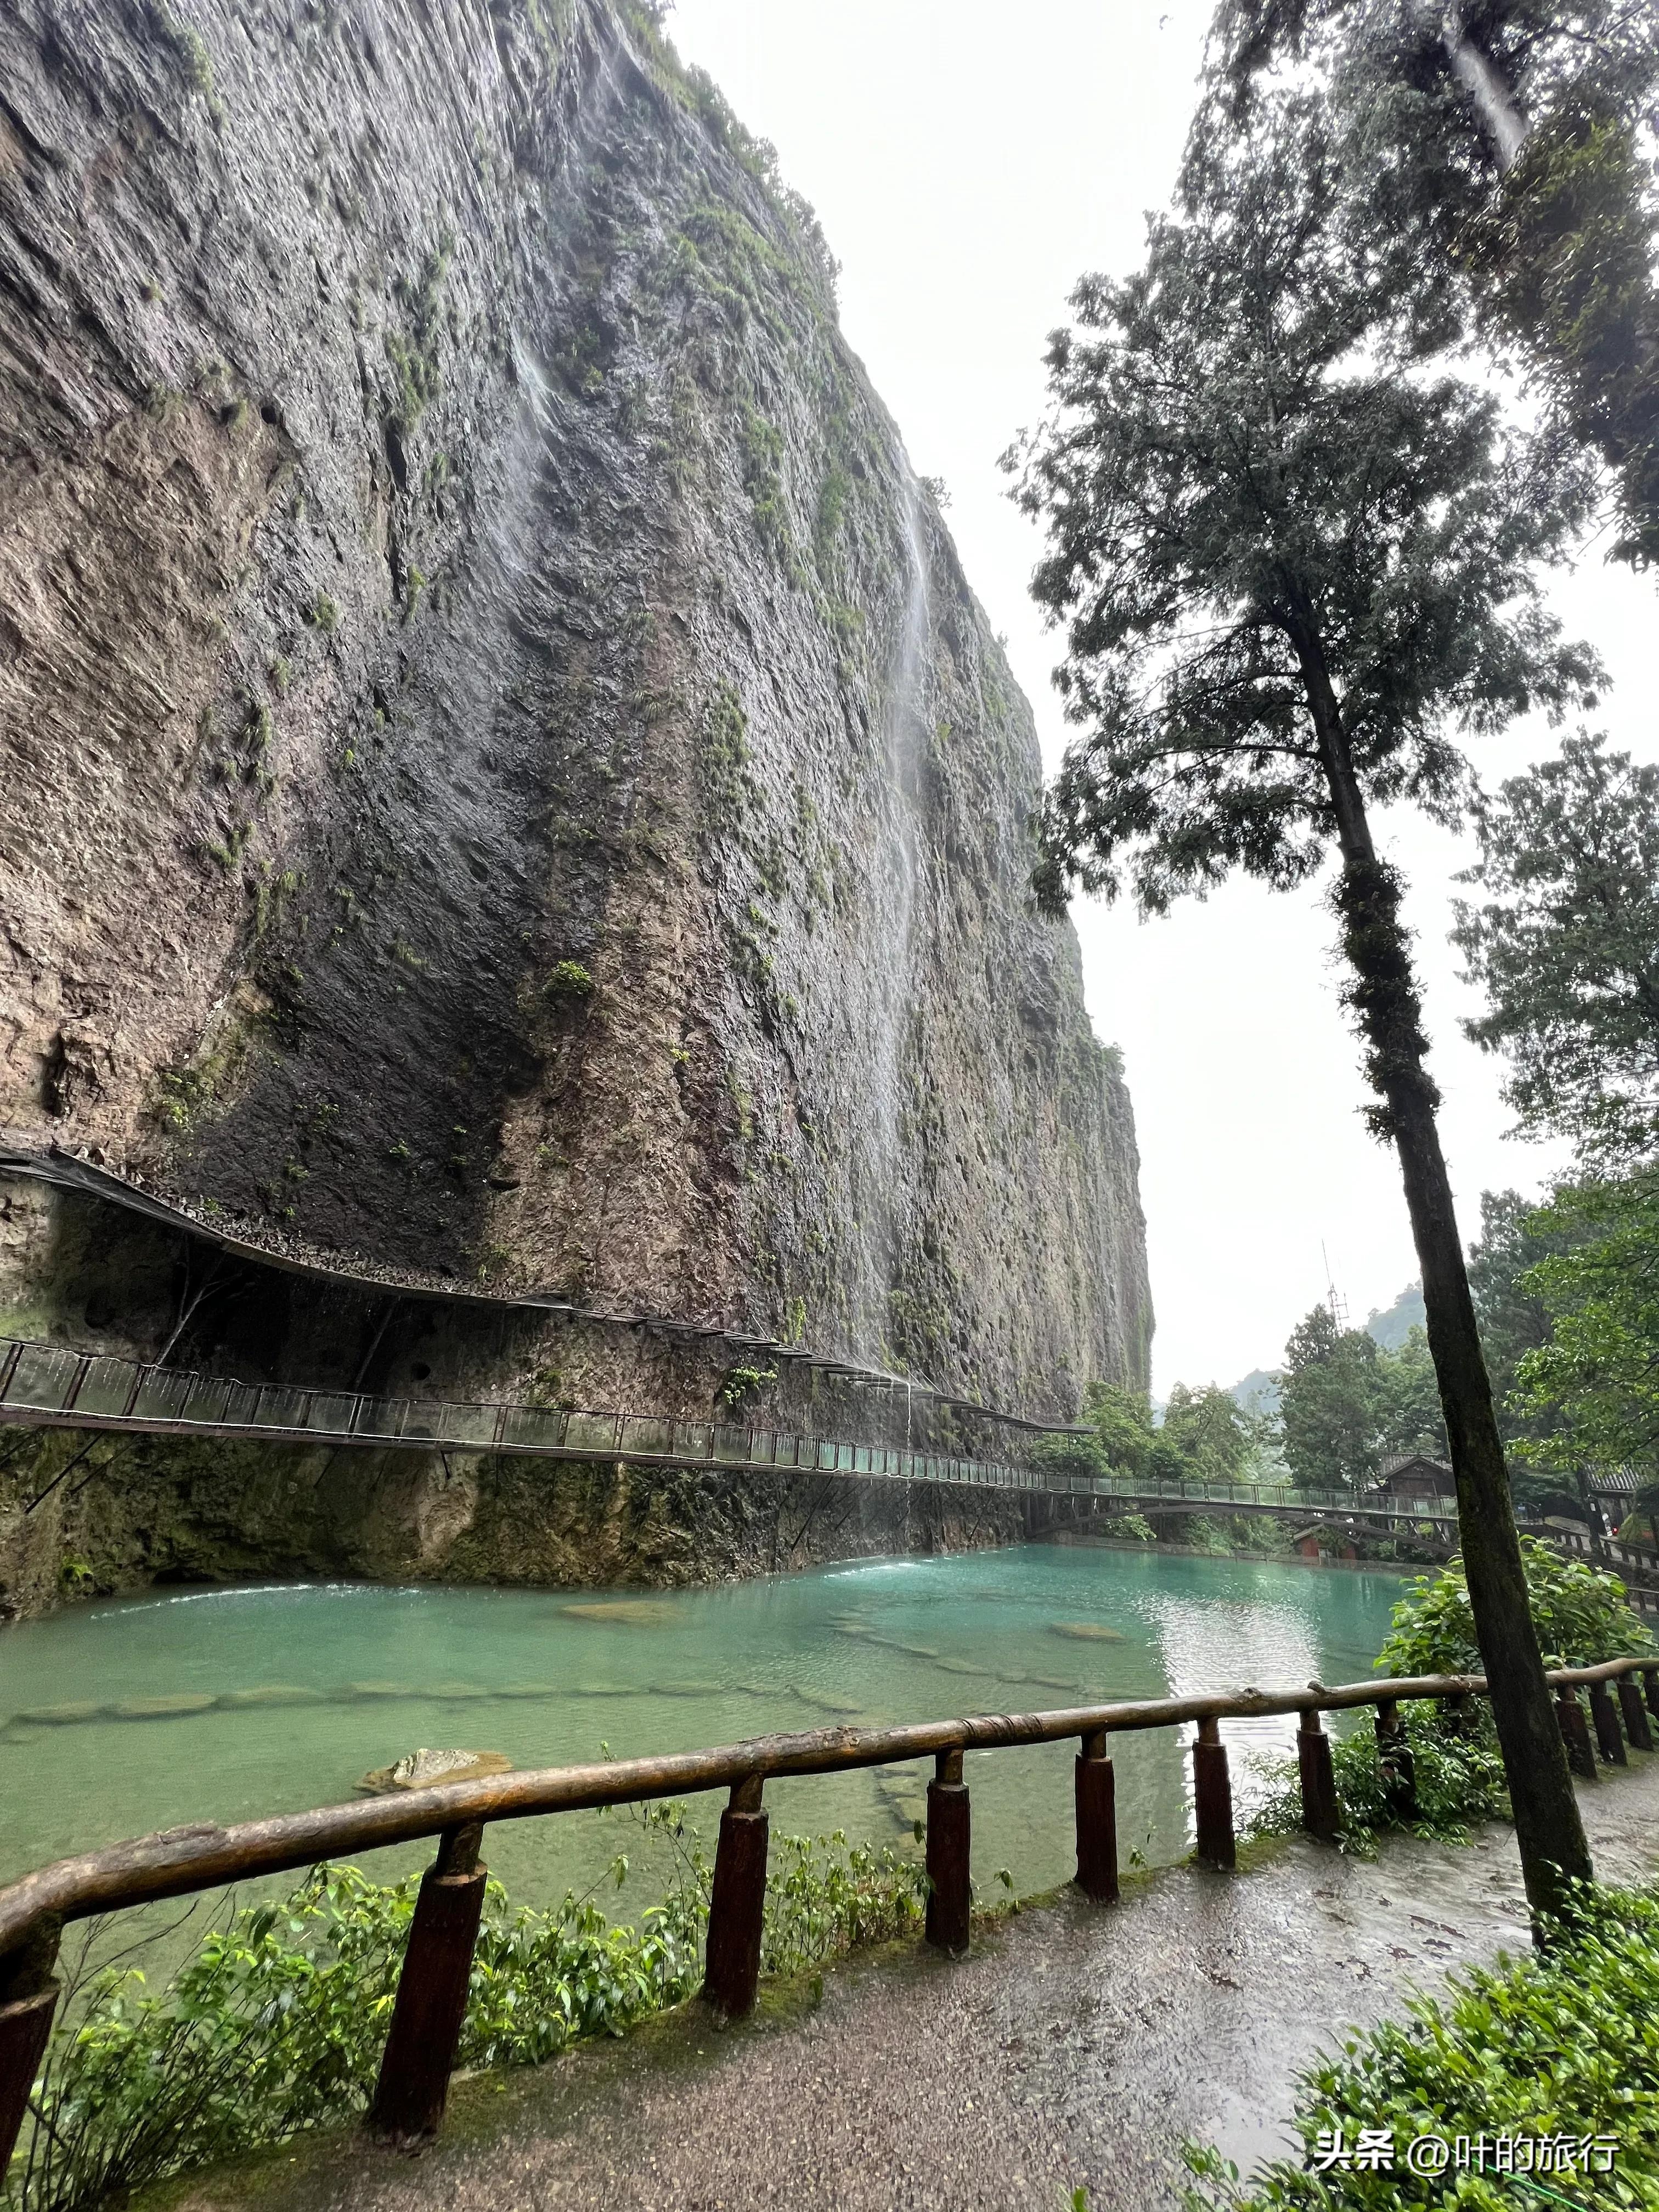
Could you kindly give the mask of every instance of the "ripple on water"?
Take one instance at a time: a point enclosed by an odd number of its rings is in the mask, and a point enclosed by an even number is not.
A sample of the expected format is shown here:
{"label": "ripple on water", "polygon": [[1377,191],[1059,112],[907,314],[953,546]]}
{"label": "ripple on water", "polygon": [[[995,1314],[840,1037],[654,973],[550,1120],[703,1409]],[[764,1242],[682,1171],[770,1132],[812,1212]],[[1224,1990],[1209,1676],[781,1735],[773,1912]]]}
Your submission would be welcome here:
{"label": "ripple on water", "polygon": [[[3,1632],[0,1702],[0,1880],[73,1851],[194,1820],[238,1820],[349,1798],[359,1777],[431,1742],[480,1741],[525,1768],[670,1753],[743,1735],[1143,1696],[1364,1674],[1385,1634],[1400,1577],[1320,1573],[1273,1564],[1030,1547],[948,1559],[883,1561],[666,1595],[307,1583],[176,1592],[75,1609]],[[1072,1871],[1072,1743],[976,1758],[971,1766],[976,1857],[1012,1869],[1024,1888],[1060,1881]],[[878,1780],[867,1770],[769,1786],[775,1830],[895,1842],[925,1801],[926,1762]],[[622,1814],[500,1823],[489,1831],[489,1864],[526,1900],[586,1890],[617,1852]],[[1155,1860],[1181,1856],[1190,1838],[1190,1762],[1170,1732],[1122,1740],[1115,1752],[1121,1838]],[[1237,1747],[1291,1752],[1294,1729],[1272,1721],[1228,1730]],[[696,1798],[688,1814],[711,1848],[717,1801]],[[636,1867],[622,1906],[653,1864],[644,1843],[629,1844]],[[1238,1755],[1232,1778],[1241,1806],[1260,1785]],[[1067,1644],[1052,1633],[1057,1623],[1097,1632]],[[401,1873],[430,1857],[422,1845],[392,1863]],[[1062,1648],[1089,1680],[1054,1672]]]}

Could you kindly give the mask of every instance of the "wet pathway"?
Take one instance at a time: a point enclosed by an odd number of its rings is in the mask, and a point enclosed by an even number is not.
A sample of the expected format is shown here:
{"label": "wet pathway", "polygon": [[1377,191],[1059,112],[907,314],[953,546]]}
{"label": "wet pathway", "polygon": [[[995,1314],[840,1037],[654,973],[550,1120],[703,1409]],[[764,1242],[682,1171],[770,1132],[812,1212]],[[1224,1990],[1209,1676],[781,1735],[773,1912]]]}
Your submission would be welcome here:
{"label": "wet pathway", "polygon": [[[1110,1912],[1067,1900],[1018,1915],[954,1966],[915,1953],[854,1962],[825,1977],[821,2002],[721,2036],[695,2006],[620,2045],[580,2051],[541,2070],[458,2083],[449,2138],[419,2160],[376,2154],[354,2134],[279,2154],[251,2172],[169,2190],[161,2202],[191,2212],[541,2212],[541,2208],[630,2207],[630,2212],[740,2212],[772,2205],[854,2212],[1058,2209],[1082,2184],[1093,2212],[1159,2212],[1179,2203],[1177,2148],[1182,2136],[1208,2136],[1245,2165],[1283,2139],[1291,2075],[1347,2023],[1366,2024],[1396,2008],[1405,1988],[1527,1941],[1513,1837],[1493,1828],[1466,1850],[1399,1841],[1369,1864],[1297,1842],[1254,1873],[1230,1879],[1186,1869],[1163,1873]],[[1659,1866],[1659,1759],[1632,1753],[1632,1770],[1581,1792],[1603,1876],[1627,1878]]]}

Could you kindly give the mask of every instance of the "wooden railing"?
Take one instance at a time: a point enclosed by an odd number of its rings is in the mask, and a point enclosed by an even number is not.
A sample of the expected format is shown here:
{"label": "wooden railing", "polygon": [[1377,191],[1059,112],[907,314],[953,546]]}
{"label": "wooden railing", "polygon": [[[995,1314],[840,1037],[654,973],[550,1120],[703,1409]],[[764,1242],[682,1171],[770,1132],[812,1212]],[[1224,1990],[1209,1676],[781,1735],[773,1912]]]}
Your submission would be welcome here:
{"label": "wooden railing", "polygon": [[[758,1979],[768,1845],[765,1782],[933,1758],[927,1820],[927,1941],[951,1954],[967,1948],[969,1923],[969,1799],[962,1766],[965,1750],[1079,1740],[1074,1776],[1077,1884],[1088,1897],[1109,1904],[1119,1894],[1113,1766],[1106,1747],[1112,1735],[1192,1724],[1197,1858],[1218,1869],[1236,1863],[1232,1796],[1222,1720],[1296,1713],[1304,1826],[1316,1838],[1334,1838],[1340,1816],[1324,1714],[1371,1706],[1389,1801],[1397,1818],[1412,1817],[1415,1780],[1399,1707],[1407,1701],[1442,1698],[1455,1708],[1486,1691],[1485,1677],[1438,1675],[1270,1692],[1255,1689],[1022,1715],[983,1716],[881,1729],[833,1729],[659,1758],[504,1775],[229,1826],[189,1825],[54,1863],[0,1889],[0,2175],[15,2143],[58,2004],[53,1968],[64,1923],[432,1835],[440,1838],[437,1858],[421,1882],[369,2124],[384,2139],[409,2142],[437,2131],[463,2021],[486,1875],[479,1854],[486,1823],[728,1788],[714,1873],[703,1996],[723,2016],[738,2017],[752,2008]],[[1659,1707],[1659,1656],[1552,1673],[1563,1736],[1575,1771],[1593,1780],[1597,1759],[1623,1765],[1626,1741],[1650,1752]],[[1595,1747],[1578,1692],[1588,1687]]]}

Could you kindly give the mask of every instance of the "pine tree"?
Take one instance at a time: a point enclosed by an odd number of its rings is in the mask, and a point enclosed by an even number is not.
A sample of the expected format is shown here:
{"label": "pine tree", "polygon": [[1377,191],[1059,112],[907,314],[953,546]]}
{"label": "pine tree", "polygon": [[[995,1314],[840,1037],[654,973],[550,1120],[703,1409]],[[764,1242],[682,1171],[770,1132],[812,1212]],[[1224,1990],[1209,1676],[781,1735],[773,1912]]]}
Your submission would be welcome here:
{"label": "pine tree", "polygon": [[1659,769],[1605,750],[1601,736],[1569,737],[1558,757],[1506,782],[1478,811],[1482,860],[1464,878],[1486,895],[1481,902],[1460,903],[1454,938],[1488,996],[1488,1012],[1464,1026],[1476,1042],[1510,1058],[1504,1094],[1528,1133],[1568,1135],[1589,1156],[1615,1162],[1647,1158],[1659,1144]]}
{"label": "pine tree", "polygon": [[1085,278],[1072,301],[1081,331],[1057,333],[1049,355],[1054,416],[1024,448],[1018,497],[1047,524],[1049,548],[1033,588],[1068,633],[1059,684],[1081,727],[1049,798],[1037,892],[1057,907],[1074,884],[1112,896],[1127,884],[1152,913],[1240,869],[1281,887],[1306,882],[1334,851],[1340,865],[1334,895],[1380,1134],[1396,1147],[1419,1259],[1428,1327],[1457,1487],[1463,1549],[1531,1901],[1539,1913],[1565,1906],[1563,1879],[1588,1875],[1590,1863],[1532,1624],[1504,1463],[1442,1150],[1397,873],[1376,852],[1370,810],[1404,799],[1449,822],[1464,805],[1468,773],[1453,738],[1581,696],[1594,673],[1540,607],[1534,569],[1578,524],[1572,492],[1503,441],[1492,398],[1417,359],[1387,258],[1357,252],[1338,222],[1345,187],[1320,102],[1289,94],[1259,102],[1243,129],[1195,128],[1176,214],[1152,222],[1146,264],[1126,283]]}
{"label": "pine tree", "polygon": [[1458,325],[1516,354],[1556,431],[1603,460],[1610,474],[1617,532],[1612,553],[1643,567],[1659,558],[1659,295],[1652,264],[1656,224],[1651,106],[1659,79],[1659,12],[1650,0],[1580,0],[1564,7],[1537,0],[1221,0],[1216,15],[1216,74],[1243,107],[1279,62],[1314,68],[1331,90],[1340,117],[1352,179],[1344,218],[1414,272],[1415,308],[1447,334]]}

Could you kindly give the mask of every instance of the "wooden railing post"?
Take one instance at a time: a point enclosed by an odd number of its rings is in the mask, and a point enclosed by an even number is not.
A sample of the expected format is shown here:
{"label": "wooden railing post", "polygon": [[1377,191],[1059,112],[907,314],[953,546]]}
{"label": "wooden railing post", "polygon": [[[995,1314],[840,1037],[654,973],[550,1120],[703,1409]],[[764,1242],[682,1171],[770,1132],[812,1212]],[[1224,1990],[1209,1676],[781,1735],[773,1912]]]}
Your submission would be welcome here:
{"label": "wooden railing post", "polygon": [[1334,1772],[1331,1741],[1316,1709],[1307,1709],[1302,1715],[1297,1736],[1297,1745],[1304,1827],[1312,1837],[1333,1842],[1339,1832],[1340,1820]]}
{"label": "wooden railing post", "polygon": [[374,2098],[368,2117],[369,2130],[390,2143],[416,2142],[434,2136],[440,2128],[466,2008],[471,1962],[485,1891],[488,1870],[479,1862],[483,1826],[474,1823],[447,1830],[441,1835],[438,1858],[422,1880]]}
{"label": "wooden railing post", "polygon": [[763,1775],[754,1773],[732,1785],[728,1805],[722,1814],[712,1891],[702,1997],[722,2019],[737,2020],[751,2012],[757,1999],[763,1941],[769,1818],[763,1807]]}
{"label": "wooden railing post", "polygon": [[1227,1752],[1219,1737],[1218,1721],[1206,1717],[1197,1723],[1197,1737],[1193,1747],[1196,1832],[1195,1852],[1198,1858],[1224,1870],[1236,1865],[1236,1844]]}
{"label": "wooden railing post", "polygon": [[930,1882],[925,1923],[926,1941],[932,1946],[957,1954],[969,1948],[970,1905],[970,1812],[969,1791],[963,1781],[963,1753],[958,1748],[937,1753],[935,1778],[928,1784],[925,1868]]}
{"label": "wooden railing post", "polygon": [[1648,1713],[1644,1705],[1640,1688],[1634,1675],[1627,1674],[1618,1680],[1618,1695],[1626,1732],[1631,1743],[1641,1751],[1652,1752],[1655,1746]]}
{"label": "wooden railing post", "polygon": [[1650,1714],[1656,1719],[1659,1719],[1659,1667],[1649,1667],[1643,1669],[1645,1699]]}
{"label": "wooden railing post", "polygon": [[1115,1809],[1115,1777],[1113,1763],[1106,1753],[1107,1732],[1098,1729],[1082,1735],[1080,1753],[1073,1765],[1077,1856],[1077,1885],[1088,1897],[1100,1902],[1115,1902],[1120,1894]]}
{"label": "wooden railing post", "polygon": [[27,2107],[35,2077],[49,2037],[60,1988],[53,1974],[59,1944],[60,1923],[54,1920],[45,1923],[30,1940],[0,1960],[0,2183],[3,2180]]}
{"label": "wooden railing post", "polygon": [[1404,1825],[1418,1817],[1414,1756],[1408,1740],[1397,1702],[1384,1699],[1377,1705],[1375,1724],[1380,1772],[1385,1802],[1391,1819]]}
{"label": "wooden railing post", "polygon": [[1570,1769],[1583,1778],[1591,1780],[1597,1778],[1597,1768],[1582,1705],[1575,1689],[1567,1684],[1557,1685],[1558,1717],[1562,1736],[1565,1745]]}
{"label": "wooden railing post", "polygon": [[1589,1686],[1590,1706],[1597,1744],[1601,1759],[1608,1764],[1622,1766],[1627,1765],[1627,1756],[1617,1711],[1605,1681],[1595,1681]]}

